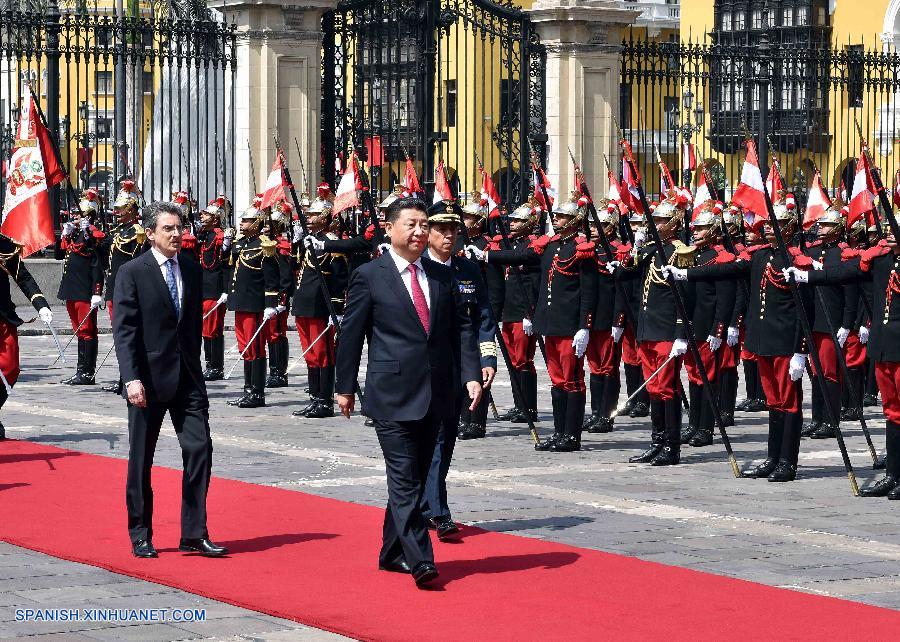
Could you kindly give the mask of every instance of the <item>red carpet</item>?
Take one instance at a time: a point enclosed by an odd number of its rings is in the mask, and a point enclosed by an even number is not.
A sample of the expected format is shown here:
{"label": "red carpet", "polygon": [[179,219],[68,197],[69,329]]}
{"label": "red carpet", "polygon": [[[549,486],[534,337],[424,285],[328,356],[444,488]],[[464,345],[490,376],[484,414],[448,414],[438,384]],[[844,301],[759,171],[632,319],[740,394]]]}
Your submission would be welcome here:
{"label": "red carpet", "polygon": [[229,559],[208,559],[177,553],[180,471],[155,468],[156,544],[162,554],[158,560],[136,560],[129,554],[124,507],[125,461],[26,442],[0,442],[0,539],[61,558],[82,562],[361,639],[388,640],[667,639],[876,639],[900,628],[900,612],[815,596],[600,552],[466,527],[464,544],[437,544],[436,554],[441,576],[437,591],[417,591],[409,577],[376,570],[382,510],[290,491],[221,479],[213,480],[209,506],[211,534],[234,553]]}

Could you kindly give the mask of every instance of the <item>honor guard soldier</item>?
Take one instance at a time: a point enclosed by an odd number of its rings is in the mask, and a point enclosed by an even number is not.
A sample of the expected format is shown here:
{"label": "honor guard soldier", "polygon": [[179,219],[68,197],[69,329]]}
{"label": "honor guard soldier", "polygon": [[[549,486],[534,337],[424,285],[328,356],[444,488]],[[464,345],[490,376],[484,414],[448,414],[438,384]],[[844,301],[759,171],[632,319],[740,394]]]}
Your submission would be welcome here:
{"label": "honor guard soldier", "polygon": [[[815,366],[811,364],[814,376],[821,379],[828,396],[822,397],[820,383],[812,382],[811,422],[802,428],[801,435],[819,439],[835,437],[835,426],[829,422],[824,404],[828,403],[835,412],[839,412],[842,384],[838,361],[839,357],[832,338],[834,332],[842,350],[856,321],[859,303],[859,289],[856,284],[846,285],[823,285],[816,288],[814,299],[814,315],[812,321],[813,338],[818,349],[823,372],[816,372]],[[846,223],[840,209],[840,203],[827,207],[815,223],[817,230],[817,240],[807,246],[805,254],[813,261],[822,263],[827,267],[841,262],[842,253],[846,246],[841,243]]]}
{"label": "honor guard soldier", "polygon": [[[692,313],[692,326],[702,361],[715,395],[719,394],[719,376],[724,355],[728,348],[725,342],[735,303],[736,285],[734,281],[721,280],[709,282],[697,282],[686,288]],[[710,200],[701,205],[692,222],[692,246],[695,256],[694,266],[706,266],[733,261],[736,257],[719,244],[724,204]],[[682,431],[681,443],[697,447],[712,445],[715,421],[712,407],[705,395],[703,379],[693,356],[690,352],[685,355],[684,361],[689,383],[689,420],[687,430]]]}
{"label": "honor guard soldier", "polygon": [[647,381],[652,428],[650,448],[643,453],[629,459],[633,463],[649,463],[657,466],[678,464],[680,460],[680,429],[682,415],[679,382],[681,358],[687,350],[686,329],[678,316],[673,292],[663,272],[656,264],[655,255],[661,251],[663,266],[693,261],[693,252],[677,238],[684,218],[687,201],[673,190],[650,214],[654,218],[663,246],[659,249],[655,243],[643,244],[644,239],[640,235],[636,237],[631,259],[622,264],[623,270],[617,270],[617,279],[639,278],[641,284],[636,339],[644,377]]}
{"label": "honor guard soldier", "polygon": [[312,266],[309,253],[314,251],[331,299],[330,303],[339,319],[342,314],[349,277],[349,263],[346,254],[323,251],[327,241],[337,241],[337,235],[330,231],[333,221],[333,204],[331,192],[325,198],[318,196],[307,209],[308,234],[296,247],[294,256],[295,264],[296,284],[291,307],[307,367],[310,396],[309,404],[291,414],[311,418],[324,418],[334,416],[334,365],[335,331],[319,275]]}
{"label": "honor guard soldier", "polygon": [[[591,414],[585,421],[584,426],[590,433],[605,433],[613,431],[613,424],[610,416],[615,408],[619,390],[619,355],[616,344],[622,337],[621,324],[617,324],[616,337],[613,336],[615,317],[619,307],[617,303],[618,294],[614,275],[608,268],[608,257],[602,249],[595,254],[598,268],[596,304],[590,330],[590,338],[585,356],[590,374],[589,383],[591,402]],[[620,261],[626,258],[620,253],[623,247],[616,237],[619,211],[615,203],[602,199],[597,202],[597,220],[610,244],[615,260]],[[591,225],[592,235],[599,239],[598,231]]]}
{"label": "honor guard soldier", "polygon": [[900,250],[888,224],[885,221],[885,239],[846,262],[824,265],[814,264],[816,270],[808,272],[794,268],[788,271],[799,282],[815,286],[844,284],[871,281],[873,285],[874,303],[872,310],[873,317],[866,350],[875,361],[875,373],[882,396],[882,402],[886,423],[886,465],[885,476],[869,487],[861,489],[860,496],[885,497],[894,500],[900,499],[900,306],[897,302],[900,291]]}
{"label": "honor guard soldier", "polygon": [[[719,369],[719,398],[723,424],[726,427],[734,425],[734,417],[738,387],[738,379],[737,368],[741,359],[741,340],[744,314],[746,309],[746,298],[748,287],[745,281],[736,281],[734,305],[730,314]],[[724,210],[722,217],[722,226],[727,229],[736,256],[744,251],[742,226],[743,216],[739,208],[733,205]]]}
{"label": "honor guard soldier", "polygon": [[[739,295],[736,302],[736,312],[733,325],[738,329],[740,341],[740,358],[743,363],[746,396],[745,400],[735,406],[735,410],[743,412],[760,412],[768,409],[766,402],[755,355],[747,348],[745,339],[746,331],[746,315],[749,302],[745,295],[750,291],[749,274],[743,280],[747,288],[740,285],[738,291]],[[744,246],[738,256],[744,251],[751,253],[756,246],[767,244],[761,234],[761,222],[755,226],[745,226]],[[740,211],[740,217],[745,215]]]}
{"label": "honor guard soldier", "polygon": [[[378,230],[373,221],[365,229],[362,233],[348,238],[317,238],[317,251],[329,253],[338,253],[346,255],[350,262],[351,271],[380,253],[379,243],[386,242],[383,231]],[[403,187],[399,184],[383,201],[378,204],[376,213],[379,229],[383,226],[385,212],[392,203],[398,199],[404,197]],[[294,244],[299,243],[302,238],[303,234],[299,221],[295,223],[294,234]],[[321,184],[319,190],[319,197],[328,199],[330,192],[325,184]],[[318,242],[325,244],[319,246]]]}
{"label": "honor guard soldier", "polygon": [[535,448],[557,452],[580,451],[585,408],[586,391],[584,381],[583,358],[588,345],[589,333],[596,304],[597,270],[593,244],[578,234],[587,212],[588,199],[574,191],[569,199],[558,201],[553,210],[555,236],[544,235],[533,241],[524,249],[483,252],[472,245],[465,249],[470,255],[494,265],[540,264],[541,268],[540,284],[533,325],[534,331],[544,336],[547,364],[552,384],[551,391],[554,421],[554,434]]}
{"label": "honor guard soldier", "polygon": [[[858,312],[844,346],[844,351],[849,377],[842,387],[842,420],[859,421],[861,414],[861,408],[855,405],[863,399],[865,392],[867,353],[866,347],[870,330],[871,320],[868,313],[872,305],[872,283],[864,280],[858,287]],[[842,253],[842,260],[848,260],[867,248],[866,229],[866,221],[862,217],[847,229],[847,246]],[[842,216],[848,219],[849,209],[846,205],[842,208]]]}
{"label": "honor guard soldier", "polygon": [[[497,370],[496,326],[479,264],[455,254],[460,220],[462,209],[453,201],[443,201],[430,206],[428,213],[429,233],[427,258],[447,266],[453,271],[459,291],[457,303],[471,320],[472,326],[478,329],[478,337],[483,388],[489,389]],[[426,514],[435,528],[439,539],[445,539],[460,530],[452,519],[447,498],[446,480],[458,433],[458,422],[446,422],[439,427],[437,441],[425,485]],[[486,402],[483,397],[479,404],[470,414],[470,421],[484,427],[487,410]],[[464,391],[465,383],[461,381],[457,383]],[[462,400],[468,395],[461,391]]]}
{"label": "honor guard soldier", "polygon": [[172,201],[181,211],[182,222],[184,230],[182,236],[182,241],[180,253],[186,253],[192,258],[199,261],[199,255],[198,244],[193,213],[196,205],[191,198],[189,192],[181,190],[173,193]]}
{"label": "honor guard soldier", "polygon": [[228,258],[234,235],[234,229],[222,230],[223,222],[229,219],[232,205],[225,196],[221,195],[211,201],[200,213],[200,228],[196,234],[197,252],[203,275],[203,320],[202,335],[206,369],[203,374],[205,380],[214,381],[224,379],[224,323],[226,314]]}
{"label": "honor guard soldier", "polygon": [[[105,298],[108,314],[111,322],[114,314],[113,303],[116,276],[120,267],[143,252],[147,247],[144,229],[138,220],[139,216],[139,193],[132,179],[121,180],[121,186],[112,206],[115,221],[113,226],[101,241],[101,245],[106,261],[105,284]],[[118,395],[122,393],[122,382],[120,377],[116,383],[102,389]]]}
{"label": "honor guard soldier", "polygon": [[[503,270],[504,288],[502,312],[502,336],[508,351],[511,367],[516,371],[509,376],[517,376],[524,399],[515,399],[516,405],[509,411],[500,416],[500,420],[522,423],[527,422],[525,413],[530,414],[532,421],[537,421],[537,376],[534,362],[537,340],[532,317],[540,283],[541,268],[537,261],[520,265],[505,265]],[[540,217],[539,203],[533,198],[508,214],[510,250],[524,252],[538,237],[532,233]],[[467,426],[460,425],[459,439],[482,438],[486,432],[484,423],[476,423],[470,419]],[[500,240],[496,239],[487,247],[492,250],[502,249]]]}
{"label": "honor guard soldier", "polygon": [[280,279],[279,292],[279,304],[276,308],[277,315],[269,321],[268,333],[269,363],[269,375],[265,384],[265,388],[279,388],[288,386],[287,371],[289,358],[288,321],[289,312],[287,304],[291,297],[293,290],[292,245],[290,240],[284,236],[294,213],[293,207],[283,199],[273,205],[269,219],[270,229],[267,234],[277,243],[275,258],[278,263]]}
{"label": "honor guard soldier", "polygon": [[265,223],[263,215],[255,206],[250,206],[242,215],[240,221],[240,235],[232,244],[229,260],[232,275],[227,300],[228,309],[234,312],[235,336],[244,364],[244,395],[227,403],[242,408],[255,408],[265,405],[266,355],[266,343],[265,326],[276,314],[276,307],[286,301],[279,301],[280,279],[278,264],[275,257],[277,243],[260,232]]}
{"label": "honor guard soldier", "polygon": [[[24,322],[16,313],[10,290],[10,278],[14,281],[39,313],[40,318],[49,326],[53,318],[49,305],[34,279],[25,266],[21,256],[22,245],[0,232],[0,269],[4,275],[0,279],[0,376],[0,409],[9,397],[9,392],[18,379],[20,368],[17,327]],[[5,429],[0,421],[0,440],[5,439]]]}
{"label": "honor guard soldier", "polygon": [[[744,475],[752,477],[766,477],[773,482],[786,482],[795,480],[802,421],[802,393],[801,380],[806,364],[806,343],[800,326],[799,315],[788,283],[782,271],[785,266],[772,228],[773,222],[766,219],[763,229],[767,243],[749,247],[734,261],[687,269],[667,268],[676,280],[702,281],[745,278],[748,274],[750,288],[746,321],[745,347],[756,355],[762,385],[769,408],[769,429],[766,461]],[[774,205],[775,224],[779,225],[793,263],[801,253],[798,248],[789,246],[798,227],[794,197],[788,194]]]}
{"label": "honor guard soldier", "polygon": [[[624,280],[616,300],[615,324],[612,331],[614,341],[621,344],[621,358],[624,368],[627,395],[629,400],[619,414],[634,418],[647,417],[650,411],[650,399],[646,387],[642,387],[644,380],[636,339],[637,328],[635,326],[641,293],[641,283],[638,279]],[[643,215],[629,210],[627,223],[631,228],[636,243],[641,242],[646,238],[645,220]],[[632,251],[632,247],[627,245],[621,247],[628,252]],[[626,306],[632,312],[626,314]]]}
{"label": "honor guard soldier", "polygon": [[76,373],[61,382],[70,385],[93,385],[98,351],[97,310],[103,302],[103,268],[102,244],[105,234],[92,224],[99,210],[99,194],[93,188],[84,191],[78,205],[78,210],[72,212],[71,219],[63,225],[60,248],[64,253],[62,273],[57,298],[64,301],[78,344]]}
{"label": "honor guard soldier", "polygon": [[[483,251],[493,242],[499,242],[500,236],[492,237],[487,231],[488,202],[479,192],[472,192],[462,206],[463,220],[468,238],[471,244]],[[505,289],[503,268],[499,266],[485,265],[484,270],[484,277],[488,290],[493,314],[495,319],[502,318]],[[462,252],[461,240],[457,248],[457,252]],[[495,218],[498,224],[502,224],[499,215]]]}

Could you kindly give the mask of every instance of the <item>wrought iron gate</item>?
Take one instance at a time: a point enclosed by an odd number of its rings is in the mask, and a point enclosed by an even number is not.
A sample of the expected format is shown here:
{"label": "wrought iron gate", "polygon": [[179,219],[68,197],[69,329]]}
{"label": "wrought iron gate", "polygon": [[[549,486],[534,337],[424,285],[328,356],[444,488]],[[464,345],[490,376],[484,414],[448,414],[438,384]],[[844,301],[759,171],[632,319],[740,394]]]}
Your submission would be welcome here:
{"label": "wrought iron gate", "polygon": [[[97,187],[105,201],[116,188],[116,181],[127,175],[133,176],[147,201],[170,198],[174,190],[188,190],[202,203],[220,193],[233,194],[233,76],[235,69],[235,27],[225,23],[207,10],[182,18],[173,4],[161,15],[153,12],[163,5],[145,2],[127,4],[140,12],[118,18],[80,1],[61,4],[50,0],[43,9],[35,3],[10,3],[0,14],[0,153],[5,163],[12,151],[14,126],[32,86],[57,140],[74,189]],[[53,192],[56,206],[67,207],[65,191]],[[0,207],[5,189],[5,177],[0,185]]]}
{"label": "wrought iron gate", "polygon": [[472,191],[482,185],[474,155],[479,154],[505,202],[518,202],[531,178],[528,160],[532,147],[543,160],[545,145],[544,52],[526,15],[506,0],[500,4],[487,0],[350,0],[324,16],[322,135],[322,173],[332,185],[351,146],[364,161],[377,196],[389,191],[402,175],[406,153],[412,158],[425,183],[432,183],[435,164],[442,159],[456,191]]}

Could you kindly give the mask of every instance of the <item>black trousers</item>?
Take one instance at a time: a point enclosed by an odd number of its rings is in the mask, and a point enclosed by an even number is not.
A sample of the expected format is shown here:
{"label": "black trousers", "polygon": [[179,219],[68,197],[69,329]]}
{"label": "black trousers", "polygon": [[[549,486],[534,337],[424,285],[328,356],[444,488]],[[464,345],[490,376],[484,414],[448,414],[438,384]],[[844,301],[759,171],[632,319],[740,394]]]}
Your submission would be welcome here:
{"label": "black trousers", "polygon": [[126,500],[129,536],[132,542],[152,539],[153,493],[151,483],[151,468],[162,421],[168,410],[182,450],[183,472],[182,487],[181,536],[185,538],[208,538],[206,502],[211,473],[213,451],[208,420],[208,399],[204,390],[198,390],[183,365],[178,388],[173,399],[167,402],[149,402],[144,409],[128,404],[129,430],[129,455],[126,488]]}
{"label": "black trousers", "polygon": [[425,561],[434,563],[433,551],[423,511],[425,484],[435,450],[440,419],[431,409],[422,420],[398,422],[374,420],[376,432],[385,460],[387,476],[388,499],[383,528],[383,542],[379,557],[379,565],[405,560],[411,568]]}

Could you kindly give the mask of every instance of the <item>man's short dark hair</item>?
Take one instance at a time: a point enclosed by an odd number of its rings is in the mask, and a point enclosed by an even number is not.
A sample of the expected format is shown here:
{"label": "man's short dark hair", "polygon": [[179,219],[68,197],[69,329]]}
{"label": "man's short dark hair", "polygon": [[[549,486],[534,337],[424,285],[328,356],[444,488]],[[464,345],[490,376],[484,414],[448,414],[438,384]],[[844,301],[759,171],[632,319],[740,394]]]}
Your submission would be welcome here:
{"label": "man's short dark hair", "polygon": [[413,209],[421,212],[427,216],[427,207],[424,201],[415,197],[404,197],[396,200],[387,207],[385,218],[386,222],[394,223],[398,217],[400,212],[405,209]]}
{"label": "man's short dark hair", "polygon": [[165,201],[155,201],[144,207],[142,214],[142,221],[145,229],[156,229],[159,216],[163,214],[171,214],[181,218],[181,210],[173,203]]}

